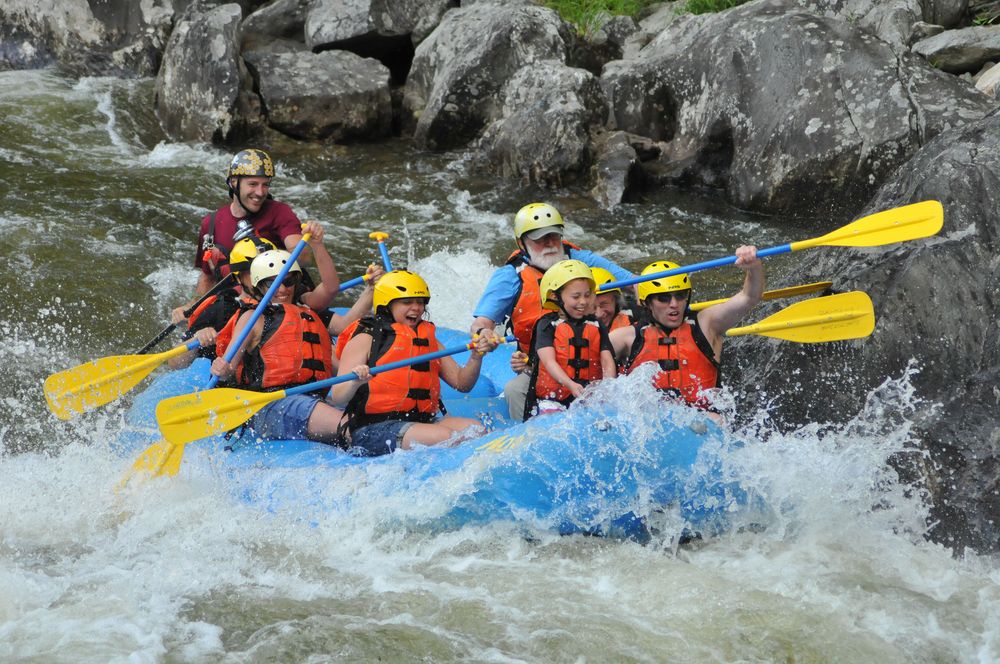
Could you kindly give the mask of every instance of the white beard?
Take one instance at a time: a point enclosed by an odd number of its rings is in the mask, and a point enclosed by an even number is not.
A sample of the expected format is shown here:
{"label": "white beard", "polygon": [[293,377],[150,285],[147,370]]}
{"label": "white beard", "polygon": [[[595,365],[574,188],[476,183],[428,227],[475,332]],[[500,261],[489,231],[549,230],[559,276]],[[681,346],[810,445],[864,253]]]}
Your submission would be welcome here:
{"label": "white beard", "polygon": [[562,247],[538,256],[530,253],[530,264],[544,272],[558,262],[569,258]]}

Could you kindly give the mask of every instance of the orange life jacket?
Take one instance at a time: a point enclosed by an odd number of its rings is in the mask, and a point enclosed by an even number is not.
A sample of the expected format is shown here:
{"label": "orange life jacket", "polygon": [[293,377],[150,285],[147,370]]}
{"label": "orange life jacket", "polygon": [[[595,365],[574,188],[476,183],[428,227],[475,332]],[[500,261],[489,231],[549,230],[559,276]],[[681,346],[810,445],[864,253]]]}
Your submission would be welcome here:
{"label": "orange life jacket", "polygon": [[709,404],[698,394],[702,390],[716,387],[720,385],[718,365],[709,342],[693,317],[685,320],[678,328],[668,331],[656,323],[636,324],[635,340],[623,365],[623,372],[627,374],[643,363],[657,362],[661,370],[655,374],[653,381],[655,388],[682,396],[687,403],[705,408]]}
{"label": "orange life jacket", "polygon": [[633,325],[633,321],[628,312],[623,311],[619,311],[612,320],[609,329],[611,331],[621,328]]}
{"label": "orange life jacket", "polygon": [[242,314],[257,307],[258,299],[245,295],[239,298],[239,309],[233,314],[222,328],[217,332],[216,341],[216,353],[218,357],[224,357],[229,345],[233,340],[235,325]]}
{"label": "orange life jacket", "polygon": [[240,383],[252,388],[265,391],[273,391],[329,378],[333,375],[332,362],[332,346],[329,334],[319,314],[306,306],[287,304],[268,306],[262,317],[264,322],[260,342],[257,347],[246,353],[237,374]]}
{"label": "orange life jacket", "polygon": [[[585,386],[592,381],[601,379],[603,375],[600,357],[601,349],[600,325],[596,320],[588,318],[570,321],[566,320],[560,321],[557,313],[553,312],[545,315],[541,320],[557,323],[554,332],[553,347],[558,365],[573,381]],[[567,405],[575,399],[569,389],[557,382],[537,359],[537,349],[534,349],[533,366],[537,375],[533,376],[534,388],[533,393],[537,399],[553,400]]]}
{"label": "orange life jacket", "polygon": [[[522,250],[518,249],[509,256],[505,263],[514,267],[520,280],[519,292],[509,319],[509,326],[517,341],[519,350],[526,354],[530,354],[532,335],[537,321],[546,312],[541,305],[539,285],[544,272],[529,264]],[[570,242],[563,241],[564,253],[569,256],[570,249],[581,249]]]}
{"label": "orange life jacket", "polygon": [[358,319],[353,321],[345,327],[337,338],[336,344],[334,348],[335,356],[338,361],[341,359],[344,348],[356,332],[362,319]]}
{"label": "orange life jacket", "polygon": [[[351,431],[376,422],[391,420],[406,420],[426,423],[434,421],[441,406],[440,393],[440,359],[378,374],[360,386],[346,407]],[[428,321],[421,321],[415,330],[409,326],[378,318],[367,317],[360,321],[354,334],[367,333],[373,338],[367,366],[376,367],[439,350],[434,324]]]}

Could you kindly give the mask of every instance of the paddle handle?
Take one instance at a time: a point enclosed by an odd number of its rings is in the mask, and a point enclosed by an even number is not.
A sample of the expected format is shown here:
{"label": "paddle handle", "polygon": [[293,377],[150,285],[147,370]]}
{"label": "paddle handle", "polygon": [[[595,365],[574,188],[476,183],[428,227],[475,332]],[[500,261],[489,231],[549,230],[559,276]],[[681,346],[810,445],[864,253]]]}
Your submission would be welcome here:
{"label": "paddle handle", "polygon": [[[427,362],[463,352],[472,349],[475,345],[475,341],[471,341],[465,344],[452,346],[435,352],[425,354],[370,368],[370,374],[374,375],[420,363]],[[284,396],[307,393],[326,389],[335,385],[351,381],[360,378],[354,371],[344,375],[294,387],[284,390]],[[515,340],[514,336],[510,335],[504,338],[504,342],[509,343]]]}
{"label": "paddle handle", "polygon": [[[691,273],[718,267],[735,264],[737,257],[733,255],[690,265],[634,277],[615,282],[608,283],[601,286],[602,291],[629,286],[648,281],[686,273]],[[793,251],[792,244],[785,244],[757,251],[756,256],[762,258],[787,253]]]}
{"label": "paddle handle", "polygon": [[180,324],[178,323],[170,323],[151,340],[145,344],[142,348],[135,352],[134,354],[139,355],[146,354],[162,341],[165,338]]}
{"label": "paddle handle", "polygon": [[[247,324],[227,350],[224,358],[226,362],[231,362],[235,355],[242,347],[256,323],[260,318],[276,292],[280,288],[283,281],[293,265],[306,246],[310,237],[310,233],[306,233],[293,250],[285,265],[274,278],[273,282],[259,302]],[[205,389],[211,389],[215,387],[220,379],[220,376],[212,375]]]}
{"label": "paddle handle", "polygon": [[378,248],[382,258],[384,268],[387,273],[393,271],[392,265],[384,240],[389,237],[387,233],[381,232],[372,232],[368,236],[377,242]]}
{"label": "paddle handle", "polygon": [[[207,299],[229,286],[229,283],[234,277],[233,273],[229,273],[205,293],[188,308],[182,313],[186,319]],[[145,354],[157,345],[177,327],[180,323],[170,323],[162,330],[150,341],[135,353],[137,355]]]}

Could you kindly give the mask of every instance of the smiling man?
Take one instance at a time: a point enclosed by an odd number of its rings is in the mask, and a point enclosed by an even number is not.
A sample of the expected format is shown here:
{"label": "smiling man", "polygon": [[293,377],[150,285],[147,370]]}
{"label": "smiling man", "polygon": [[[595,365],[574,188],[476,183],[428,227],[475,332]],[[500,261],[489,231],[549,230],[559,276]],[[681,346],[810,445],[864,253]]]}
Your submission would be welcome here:
{"label": "smiling man", "polygon": [[[201,270],[196,288],[195,299],[206,292],[228,274],[228,255],[235,243],[234,236],[239,234],[241,239],[252,235],[269,240],[277,246],[292,251],[301,238],[301,222],[289,206],[272,198],[270,194],[270,185],[275,173],[274,164],[269,154],[263,150],[250,148],[239,151],[230,162],[226,179],[230,202],[202,219],[195,259],[195,267]],[[183,320],[183,312],[190,303],[174,309],[172,322]]]}
{"label": "smiling man", "polygon": [[539,284],[545,271],[559,261],[570,259],[578,260],[590,267],[599,267],[609,270],[617,279],[626,279],[632,276],[630,272],[597,254],[580,248],[563,240],[564,222],[560,214],[553,206],[546,203],[532,203],[520,209],[514,218],[514,234],[518,247],[505,264],[494,272],[473,313],[472,333],[495,334],[496,325],[508,322],[517,339],[518,349],[513,358],[512,367],[520,373],[505,386],[504,391],[512,418],[520,419],[524,411],[524,401],[529,387],[530,375],[524,362],[531,345],[531,336],[537,321],[544,312],[541,305]]}

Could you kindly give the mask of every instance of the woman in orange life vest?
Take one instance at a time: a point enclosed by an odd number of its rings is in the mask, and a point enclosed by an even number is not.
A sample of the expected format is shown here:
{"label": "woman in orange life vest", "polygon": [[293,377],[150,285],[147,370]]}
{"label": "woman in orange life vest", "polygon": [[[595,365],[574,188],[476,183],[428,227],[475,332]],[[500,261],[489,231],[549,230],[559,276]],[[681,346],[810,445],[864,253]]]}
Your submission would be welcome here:
{"label": "woman in orange life vest", "polygon": [[[462,392],[470,391],[479,376],[483,354],[496,348],[497,342],[479,336],[475,349],[465,367],[460,367],[451,356],[371,376],[370,366],[376,366],[440,350],[433,323],[424,319],[430,295],[426,282],[418,275],[404,270],[395,270],[385,274],[375,286],[373,317],[362,319],[342,350],[339,375],[355,372],[359,378],[333,387],[332,403],[345,408],[353,453],[362,456],[377,456],[391,453],[398,448],[409,449],[415,444],[429,445],[481,435],[483,429],[478,421],[466,418],[452,417],[437,418],[440,407],[440,379]],[[464,432],[464,436],[456,438],[457,432]]]}
{"label": "woman in orange life vest", "polygon": [[588,384],[617,374],[612,348],[607,330],[594,316],[595,283],[590,267],[578,260],[563,260],[546,270],[540,285],[541,306],[550,312],[543,315],[536,323],[532,338],[531,353],[538,360],[531,362],[533,368],[524,416],[525,420],[534,414],[562,410],[582,394]]}
{"label": "woman in orange life vest", "polygon": [[189,366],[196,357],[204,357],[213,360],[217,357],[216,341],[221,332],[227,329],[228,334],[223,334],[226,345],[232,337],[232,331],[239,314],[257,302],[248,295],[252,292],[249,271],[252,259],[260,252],[276,248],[272,241],[259,237],[253,236],[238,240],[229,255],[229,268],[236,281],[235,287],[224,290],[204,301],[187,319],[188,328],[181,339],[197,338],[201,345],[196,349],[168,360],[168,366],[172,369],[179,369]]}
{"label": "woman in orange life vest", "polygon": [[[212,373],[224,379],[236,377],[236,383],[242,387],[264,391],[275,391],[332,377],[332,346],[329,334],[319,314],[309,307],[293,303],[302,272],[298,264],[294,262],[264,313],[254,324],[243,347],[237,353],[229,364],[221,356],[212,363]],[[246,424],[257,437],[265,440],[305,438],[334,443],[343,414],[323,399],[324,389],[316,393],[292,395],[268,404],[254,415]],[[290,257],[288,251],[270,250],[258,254],[251,263],[250,276],[254,296],[262,298]],[[233,336],[239,336],[253,314],[246,310],[236,323]]]}
{"label": "woman in orange life vest", "polygon": [[[764,269],[754,246],[741,246],[736,251],[736,266],[746,272],[742,289],[727,301],[693,313],[687,309],[691,299],[691,282],[688,274],[679,274],[638,284],[638,298],[651,320],[613,331],[610,336],[618,360],[626,375],[645,362],[658,362],[661,370],[654,375],[654,387],[681,398],[687,403],[706,409],[710,404],[701,391],[720,386],[718,371],[725,331],[732,327],[760,301],[765,285]],[[658,260],[646,267],[641,274],[649,274],[677,268],[678,264]]]}
{"label": "woman in orange life vest", "polygon": [[614,288],[607,290],[602,290],[602,286],[616,281],[614,275],[605,268],[597,267],[590,267],[597,289],[595,300],[595,316],[600,323],[606,327],[609,332],[624,327],[632,325],[633,321],[630,310],[623,310],[624,297],[620,288]]}

